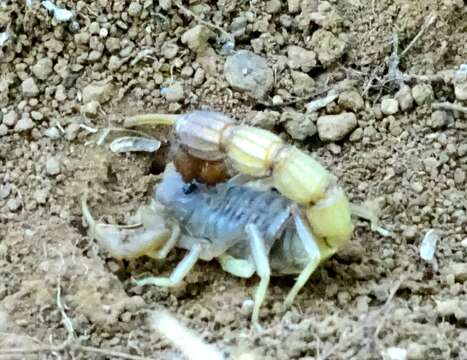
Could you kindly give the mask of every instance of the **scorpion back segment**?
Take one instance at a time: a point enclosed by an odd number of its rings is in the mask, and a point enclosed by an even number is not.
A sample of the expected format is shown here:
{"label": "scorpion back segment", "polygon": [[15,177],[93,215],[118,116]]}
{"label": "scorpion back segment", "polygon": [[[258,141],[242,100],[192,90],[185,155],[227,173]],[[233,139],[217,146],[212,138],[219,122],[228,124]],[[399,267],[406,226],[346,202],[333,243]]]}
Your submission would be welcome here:
{"label": "scorpion back segment", "polygon": [[[140,228],[134,227],[133,233],[128,233],[128,228],[99,224],[94,221],[83,201],[83,211],[91,229],[91,233],[112,255],[120,257],[133,257],[137,254],[144,254],[157,258],[164,257],[173,246],[187,249],[188,253],[175,269],[170,277],[155,277],[136,280],[137,285],[173,286],[179,283],[192,267],[198,259],[209,260],[216,257],[225,271],[240,277],[250,277],[256,272],[261,278],[255,297],[255,303],[252,315],[252,322],[258,324],[259,310],[265,297],[270,275],[300,274],[294,286],[286,297],[286,305],[290,305],[298,292],[304,285],[319,263],[334,253],[334,249],[314,237],[296,205],[276,192],[253,189],[246,185],[238,185],[234,180],[211,187],[200,184],[185,184],[179,174],[170,163],[164,173],[163,181],[156,189],[155,200],[150,207],[142,207],[136,216],[142,223]],[[169,219],[176,220],[178,226],[173,227],[172,235],[161,250],[160,236],[168,237],[167,232]],[[147,238],[154,238],[154,246],[148,246]],[[159,233],[155,233],[153,229],[159,229]],[[132,243],[127,245],[125,239]]]}
{"label": "scorpion back segment", "polygon": [[220,112],[198,111],[181,115],[149,114],[136,116],[127,120],[125,126],[166,124],[173,125],[176,138],[187,151],[194,156],[206,160],[218,160],[224,158],[236,170],[243,174],[258,177],[271,176],[275,188],[286,197],[304,207],[305,214],[315,236],[321,239],[337,250],[346,244],[350,239],[353,229],[350,206],[345,194],[332,177],[316,160],[298,148],[284,143],[280,137],[266,130],[248,126],[236,125],[233,120]]}

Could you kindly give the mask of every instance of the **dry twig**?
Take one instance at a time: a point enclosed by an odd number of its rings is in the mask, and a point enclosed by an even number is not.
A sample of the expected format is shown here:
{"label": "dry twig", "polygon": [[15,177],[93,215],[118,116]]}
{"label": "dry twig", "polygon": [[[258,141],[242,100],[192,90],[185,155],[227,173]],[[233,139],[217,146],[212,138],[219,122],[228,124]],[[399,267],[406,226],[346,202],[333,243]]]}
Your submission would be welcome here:
{"label": "dry twig", "polygon": [[435,110],[444,110],[461,112],[467,114],[467,107],[458,104],[454,104],[447,102],[434,102],[436,103],[432,103],[432,109]]}

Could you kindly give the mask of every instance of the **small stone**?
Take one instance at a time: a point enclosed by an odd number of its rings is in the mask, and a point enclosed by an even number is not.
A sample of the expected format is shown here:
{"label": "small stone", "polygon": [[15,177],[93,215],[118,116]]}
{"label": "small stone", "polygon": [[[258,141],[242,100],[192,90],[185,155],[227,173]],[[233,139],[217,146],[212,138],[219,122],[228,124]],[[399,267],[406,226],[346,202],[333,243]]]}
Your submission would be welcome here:
{"label": "small stone", "polygon": [[159,0],[159,4],[163,10],[167,11],[171,9],[172,5],[172,1],[170,0]]}
{"label": "small stone", "polygon": [[361,140],[363,137],[363,129],[361,128],[357,128],[351,133],[349,137],[349,141],[353,142],[357,142]]}
{"label": "small stone", "polygon": [[361,95],[357,91],[353,90],[351,91],[346,91],[340,94],[338,100],[338,104],[347,110],[351,110],[355,112],[359,110],[362,110],[364,106],[364,101]]}
{"label": "small stone", "polygon": [[430,84],[416,84],[412,90],[412,95],[417,105],[427,104],[431,103],[434,97],[433,90]]}
{"label": "small stone", "polygon": [[64,85],[61,84],[56,87],[55,95],[54,97],[58,102],[62,102],[66,100],[67,98],[66,90],[65,89]]}
{"label": "small stone", "polygon": [[449,273],[452,273],[454,276],[456,281],[458,281],[462,282],[467,281],[467,263],[452,263],[449,268]]}
{"label": "small stone", "polygon": [[292,71],[291,74],[292,80],[294,81],[294,85],[292,90],[295,95],[299,96],[306,96],[311,94],[315,89],[315,82],[312,77],[305,73],[297,71]]}
{"label": "small stone", "polygon": [[200,67],[196,70],[194,75],[193,78],[192,84],[197,87],[202,85],[205,79],[206,74],[205,70]]}
{"label": "small stone", "polygon": [[207,48],[208,42],[209,39],[215,36],[215,35],[209,28],[204,25],[197,25],[190,29],[183,34],[181,38],[182,43],[188,46],[191,50],[199,53],[203,51]]}
{"label": "small stone", "polygon": [[268,65],[265,59],[249,51],[243,50],[239,50],[234,55],[228,56],[224,66],[224,74],[231,87],[237,90],[247,92],[256,99],[264,98],[266,94],[270,91],[273,85],[274,79],[273,71]]}
{"label": "small stone", "polygon": [[46,187],[45,189],[41,189],[37,190],[33,193],[33,197],[35,201],[39,204],[45,204],[49,195],[49,191]]}
{"label": "small stone", "polygon": [[50,175],[54,176],[59,174],[61,170],[60,169],[60,164],[58,160],[54,157],[50,157],[47,159],[46,166],[46,171],[48,175]]}
{"label": "small stone", "polygon": [[411,185],[412,190],[413,190],[418,193],[421,193],[422,192],[424,188],[422,184],[419,182],[413,182]]}
{"label": "small stone", "polygon": [[271,0],[266,3],[266,12],[272,14],[278,13],[281,9],[282,4],[281,1],[282,0]]}
{"label": "small stone", "polygon": [[461,168],[456,168],[454,172],[454,182],[459,185],[464,184],[466,179],[466,175],[464,170]]}
{"label": "small stone", "polygon": [[179,48],[176,44],[170,42],[166,42],[162,45],[161,49],[161,53],[163,57],[167,59],[171,59],[175,58],[178,52]]}
{"label": "small stone", "polygon": [[99,102],[97,101],[91,101],[81,106],[80,111],[83,115],[93,118],[97,116],[98,110],[100,106]]}
{"label": "small stone", "polygon": [[298,13],[300,9],[300,6],[301,0],[287,0],[288,8],[289,13]]}
{"label": "small stone", "polygon": [[319,117],[317,121],[317,127],[319,136],[321,140],[326,141],[337,141],[341,140],[354,129],[357,127],[357,122],[356,117],[354,113],[342,113],[337,115],[327,115]]}
{"label": "small stone", "polygon": [[43,114],[41,112],[37,111],[32,111],[31,114],[31,118],[36,121],[40,121],[43,120]]}
{"label": "small stone", "polygon": [[41,80],[45,80],[49,77],[53,70],[53,64],[52,60],[46,57],[41,59],[33,66],[32,66],[31,70],[35,77]]}
{"label": "small stone", "polygon": [[17,122],[18,121],[18,117],[17,113],[13,110],[10,111],[4,115],[3,120],[3,124],[4,124],[10,127],[14,126]]}
{"label": "small stone", "polygon": [[247,119],[248,125],[256,127],[259,127],[268,130],[272,130],[273,128],[279,120],[280,116],[279,112],[273,111],[257,111],[252,118]]}
{"label": "small stone", "polygon": [[4,124],[0,124],[0,137],[3,136],[7,135],[8,133],[8,127]]}
{"label": "small stone", "polygon": [[34,79],[32,77],[28,77],[23,81],[21,85],[23,96],[28,97],[28,98],[37,96],[39,93],[39,89],[36,84]]}
{"label": "small stone", "polygon": [[10,183],[6,183],[6,184],[0,186],[0,200],[3,200],[7,198],[10,194],[12,190],[12,186]]}
{"label": "small stone", "polygon": [[381,103],[381,112],[385,115],[392,115],[397,113],[399,109],[399,104],[397,100],[396,99],[386,98],[387,99],[383,99]]}
{"label": "small stone", "polygon": [[396,347],[390,347],[382,351],[383,360],[406,360],[407,358],[407,352],[405,349]]}
{"label": "small stone", "polygon": [[7,201],[7,205],[8,209],[12,212],[15,212],[20,209],[21,205],[21,204],[19,200],[15,198],[12,198]]}
{"label": "small stone", "polygon": [[29,130],[33,128],[35,124],[34,123],[29,116],[29,114],[25,113],[24,113],[21,118],[16,124],[14,128],[14,129],[16,132],[20,132]]}
{"label": "small stone", "polygon": [[59,138],[61,133],[60,132],[57,127],[51,127],[47,129],[46,128],[45,135],[48,137],[52,139],[57,139]]}
{"label": "small stone", "polygon": [[344,55],[346,45],[344,41],[338,38],[331,32],[323,29],[318,29],[313,33],[311,42],[316,53],[318,58],[322,65],[326,67],[334,63]]}
{"label": "small stone", "polygon": [[77,136],[80,129],[79,123],[73,122],[66,127],[65,132],[65,138],[69,141],[70,141],[74,140]]}
{"label": "small stone", "polygon": [[95,83],[87,85],[82,92],[82,97],[83,103],[87,103],[93,101],[97,101],[101,104],[106,102],[112,98],[113,92],[113,87],[111,83]]}
{"label": "small stone", "polygon": [[251,314],[253,310],[254,305],[254,301],[251,299],[247,299],[242,302],[242,303],[240,311],[243,315],[247,316]]}
{"label": "small stone", "polygon": [[110,37],[106,39],[105,44],[106,49],[110,52],[113,53],[120,50],[120,39],[115,37]]}
{"label": "small stone", "polygon": [[161,95],[169,102],[177,102],[183,99],[184,99],[185,95],[184,94],[184,90],[183,86],[181,82],[176,82],[169,86],[170,87],[165,87],[161,89]]}
{"label": "small stone", "polygon": [[313,68],[316,66],[316,53],[313,51],[304,49],[304,48],[293,45],[288,46],[288,66],[292,69],[300,69],[305,72],[309,72]]}
{"label": "small stone", "polygon": [[407,85],[405,84],[404,83],[396,93],[394,98],[398,101],[401,111],[406,111],[412,108],[413,106],[413,101],[412,92],[411,88]]}
{"label": "small stone", "polygon": [[278,94],[277,94],[272,97],[272,104],[276,106],[278,105],[282,105],[284,102],[283,97]]}
{"label": "small stone", "polygon": [[317,131],[316,126],[312,119],[312,115],[308,114],[304,114],[297,112],[291,111],[287,111],[282,114],[281,118],[281,122],[285,122],[285,128],[287,132],[293,139],[298,140],[303,140],[308,137],[315,135]]}
{"label": "small stone", "polygon": [[132,1],[134,2],[131,2],[128,8],[128,14],[133,17],[135,17],[139,16],[142,10],[142,6],[136,1]]}
{"label": "small stone", "polygon": [[449,124],[450,118],[449,114],[445,111],[439,110],[437,110],[432,113],[431,118],[430,126],[434,129],[439,129],[444,127]]}

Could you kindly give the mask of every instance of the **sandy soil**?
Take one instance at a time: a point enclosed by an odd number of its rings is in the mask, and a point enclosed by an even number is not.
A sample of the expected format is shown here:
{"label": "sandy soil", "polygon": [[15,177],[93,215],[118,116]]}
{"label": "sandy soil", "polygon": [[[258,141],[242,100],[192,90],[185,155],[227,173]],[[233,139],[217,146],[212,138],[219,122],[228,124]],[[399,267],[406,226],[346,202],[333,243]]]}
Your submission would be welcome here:
{"label": "sandy soil", "polygon": [[[181,359],[181,354],[159,333],[147,325],[147,310],[165,308],[206,342],[214,345],[229,359],[467,359],[467,217],[466,213],[467,125],[465,113],[431,109],[434,102],[449,102],[466,107],[465,85],[438,76],[467,62],[467,12],[465,2],[453,0],[336,1],[300,0],[182,2],[191,12],[191,16],[175,0],[94,1],[56,2],[76,14],[70,22],[60,23],[36,0],[29,9],[24,0],[0,2],[0,33],[9,34],[0,47],[0,358],[74,358],[79,359],[124,358]],[[197,109],[221,110],[241,122],[272,129],[289,142],[308,150],[337,177],[354,203],[363,203],[379,213],[382,225],[393,233],[386,238],[371,230],[367,222],[358,220],[351,243],[317,271],[297,298],[293,308],[282,312],[282,301],[294,282],[292,277],[273,278],[261,315],[263,332],[250,328],[248,300],[253,296],[258,279],[242,280],[224,273],[217,263],[199,263],[180,287],[171,290],[132,286],[130,278],[143,273],[168,274],[184,253],[176,249],[165,262],[143,259],[119,262],[111,258],[89,238],[81,216],[80,197],[87,190],[92,211],[106,222],[121,223],[151,197],[156,178],[164,166],[165,154],[113,154],[106,145],[95,145],[102,129],[121,126],[126,116],[150,111],[179,113]],[[266,59],[275,79],[262,100],[230,85],[224,75],[226,33],[235,36],[235,50],[249,50]],[[353,112],[358,123],[342,129],[338,141],[327,141],[318,117]],[[420,259],[419,247],[427,230],[436,229],[441,235],[432,264]],[[388,77],[386,61],[393,51],[394,33],[398,37],[399,70],[413,76],[404,84]],[[341,95],[316,113],[306,113],[306,104],[333,89]],[[301,64],[290,52],[290,46],[306,49],[311,60]],[[69,335],[62,313],[70,319],[75,338],[70,345],[57,348]],[[183,36],[187,31],[206,22],[216,26]],[[436,17],[404,53],[431,15]],[[109,355],[98,354],[89,347],[104,349]],[[10,348],[32,353],[5,353]],[[164,140],[163,129],[152,132]]]}

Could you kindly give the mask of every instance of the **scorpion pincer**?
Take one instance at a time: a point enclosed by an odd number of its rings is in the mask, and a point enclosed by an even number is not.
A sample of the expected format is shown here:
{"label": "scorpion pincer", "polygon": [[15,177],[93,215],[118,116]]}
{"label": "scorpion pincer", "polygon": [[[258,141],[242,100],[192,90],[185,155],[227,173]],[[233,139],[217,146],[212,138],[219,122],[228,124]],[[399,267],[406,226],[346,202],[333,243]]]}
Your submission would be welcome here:
{"label": "scorpion pincer", "polygon": [[[171,163],[167,166],[161,183],[157,185],[154,198],[150,205],[141,208],[133,219],[134,225],[120,227],[96,223],[83,200],[83,213],[90,226],[91,235],[115,257],[132,258],[145,255],[155,258],[164,258],[173,247],[185,248],[188,252],[169,277],[152,277],[136,280],[139,285],[151,284],[165,287],[177,285],[199,259],[208,261],[216,257],[224,270],[236,276],[247,278],[256,273],[261,279],[255,295],[252,322],[258,324],[260,307],[265,297],[271,275],[300,274],[284,301],[288,307],[319,265],[349,242],[353,229],[350,206],[345,194],[332,177],[317,161],[300,149],[284,143],[280,137],[263,129],[238,125],[225,115],[213,112],[195,112],[184,115],[149,114],[137,116],[127,121],[127,126],[150,124],[169,124],[174,126],[176,140],[193,156],[210,161],[225,159],[231,168],[240,174],[223,183],[210,186],[197,182],[186,183]],[[264,181],[265,176],[271,180],[270,184]],[[249,181],[255,178],[264,178],[256,181]]]}

